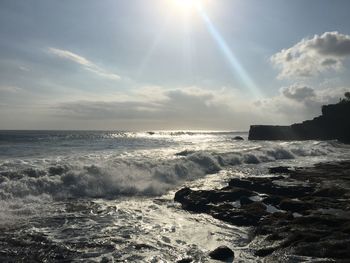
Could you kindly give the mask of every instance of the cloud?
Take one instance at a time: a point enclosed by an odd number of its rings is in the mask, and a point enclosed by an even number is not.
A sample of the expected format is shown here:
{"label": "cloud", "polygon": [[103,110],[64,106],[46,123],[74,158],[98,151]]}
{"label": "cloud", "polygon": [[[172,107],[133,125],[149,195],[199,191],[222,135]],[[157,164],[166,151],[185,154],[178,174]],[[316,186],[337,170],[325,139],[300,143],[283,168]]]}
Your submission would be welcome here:
{"label": "cloud", "polygon": [[0,93],[17,93],[22,91],[24,90],[20,88],[15,86],[0,86]]}
{"label": "cloud", "polygon": [[340,57],[349,56],[350,54],[350,36],[348,35],[341,34],[337,32],[327,32],[320,36],[315,35],[314,38],[308,41],[307,45],[311,48],[315,50],[320,54],[322,54],[328,56]]}
{"label": "cloud", "polygon": [[280,94],[273,97],[257,101],[255,104],[258,107],[254,110],[259,110],[266,113],[268,115],[274,116],[281,121],[285,121],[287,123],[297,122],[313,118],[321,114],[321,109],[322,105],[330,104],[339,102],[339,99],[343,97],[345,92],[350,90],[350,88],[342,87],[320,89],[316,89],[300,84],[295,84],[288,87],[284,87],[280,89]]}
{"label": "cloud", "polygon": [[287,98],[298,101],[302,101],[316,96],[315,91],[314,89],[306,86],[295,85],[291,85],[293,86],[281,88],[281,93]]}
{"label": "cloud", "polygon": [[350,36],[338,33],[339,32],[326,32],[321,35],[316,35],[312,38],[302,40],[290,48],[282,50],[271,57],[271,62],[281,70],[278,77],[281,78],[294,78],[292,77],[305,78],[315,76],[328,71],[338,71],[342,69],[344,60],[350,56]]}
{"label": "cloud", "polygon": [[[190,115],[196,114],[198,119],[203,114],[209,118],[217,113],[217,109],[213,109],[219,106],[212,103],[215,97],[214,93],[205,90],[190,87],[185,89],[158,90],[158,94],[152,99],[151,94],[145,95],[146,91],[153,92],[156,88],[148,89],[142,89],[130,95],[129,100],[119,101],[78,101],[63,103],[57,106],[63,115],[86,118],[101,118],[108,119],[112,118],[129,119],[142,119],[146,118],[155,120],[160,119],[165,119],[169,117],[176,118],[189,118]],[[221,105],[221,109],[226,108],[228,105]]]}
{"label": "cloud", "polygon": [[219,90],[207,90],[202,88],[192,87],[169,89],[163,89],[155,87],[145,87],[129,95],[129,100],[124,97],[122,101],[76,101],[60,103],[54,107],[54,115],[66,119],[73,119],[77,121],[92,122],[104,121],[104,123],[109,123],[113,122],[123,126],[118,128],[128,129],[131,126],[137,129],[202,129],[227,129],[243,127],[248,127],[250,123],[247,115],[251,115],[248,105],[232,91],[224,88]]}
{"label": "cloud", "polygon": [[119,75],[112,73],[98,66],[86,58],[82,56],[76,54],[70,51],[50,47],[48,50],[49,53],[58,57],[64,59],[71,61],[82,66],[86,70],[91,72],[103,78],[111,79],[114,80],[118,80],[122,78]]}
{"label": "cloud", "polygon": [[232,89],[224,88],[217,90],[211,90],[195,87],[191,87],[171,89],[163,89],[159,87],[146,87],[126,96],[122,100],[106,101],[78,101],[64,102],[55,106],[53,110],[54,116],[83,125],[88,123],[97,130],[102,125],[110,125],[109,128],[136,129],[211,129],[215,130],[224,129],[247,129],[252,124],[289,124],[305,120],[320,115],[322,105],[339,101],[348,88],[316,89],[300,84],[296,84],[289,87],[281,88],[278,95],[256,101],[245,96]]}

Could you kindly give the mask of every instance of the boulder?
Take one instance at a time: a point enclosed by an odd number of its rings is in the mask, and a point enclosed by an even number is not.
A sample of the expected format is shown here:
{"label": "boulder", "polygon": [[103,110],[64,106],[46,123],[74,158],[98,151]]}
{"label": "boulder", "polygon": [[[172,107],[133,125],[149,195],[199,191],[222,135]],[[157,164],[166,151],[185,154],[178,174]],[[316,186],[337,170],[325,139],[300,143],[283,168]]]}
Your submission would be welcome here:
{"label": "boulder", "polygon": [[226,261],[234,258],[234,253],[231,249],[226,246],[222,246],[218,247],[214,250],[209,253],[209,256],[213,259],[222,261]]}
{"label": "boulder", "polygon": [[236,136],[232,139],[235,140],[244,140],[244,138],[240,136]]}

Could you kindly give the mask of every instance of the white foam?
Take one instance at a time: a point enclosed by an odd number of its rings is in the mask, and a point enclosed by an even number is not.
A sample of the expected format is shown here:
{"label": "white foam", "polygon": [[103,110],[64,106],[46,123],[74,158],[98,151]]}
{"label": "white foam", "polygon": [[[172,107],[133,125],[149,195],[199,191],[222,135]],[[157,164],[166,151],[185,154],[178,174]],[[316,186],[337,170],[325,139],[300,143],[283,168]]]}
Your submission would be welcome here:
{"label": "white foam", "polygon": [[297,158],[301,156],[323,156],[338,150],[331,143],[299,142],[281,143],[263,142],[258,145],[246,142],[241,153],[238,148],[231,152],[219,152],[219,148],[214,151],[203,150],[191,153],[192,149],[188,149],[190,154],[186,156],[176,156],[173,151],[165,153],[160,150],[157,154],[139,155],[137,153],[123,156],[119,155],[112,155],[106,156],[95,154],[84,158],[69,156],[64,158],[44,159],[40,162],[39,160],[25,160],[13,159],[12,162],[8,160],[0,166],[0,199],[4,202],[18,198],[25,198],[47,195],[54,199],[81,198],[89,197],[94,198],[115,198],[121,195],[160,195],[188,180],[192,180],[217,172],[226,167],[243,164],[255,164]]}

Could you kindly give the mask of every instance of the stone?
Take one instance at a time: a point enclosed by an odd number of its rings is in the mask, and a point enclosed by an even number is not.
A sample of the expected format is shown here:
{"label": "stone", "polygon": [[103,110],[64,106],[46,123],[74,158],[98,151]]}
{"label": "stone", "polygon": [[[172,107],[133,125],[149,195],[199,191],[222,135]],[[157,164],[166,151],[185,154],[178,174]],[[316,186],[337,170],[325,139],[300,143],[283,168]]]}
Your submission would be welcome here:
{"label": "stone", "polygon": [[223,261],[224,261],[235,258],[234,257],[234,253],[231,249],[226,246],[222,246],[218,247],[214,250],[209,253],[209,256],[213,259]]}
{"label": "stone", "polygon": [[279,166],[277,167],[273,167],[269,168],[269,173],[274,174],[289,174],[291,172],[290,167],[286,166]]}
{"label": "stone", "polygon": [[255,202],[250,199],[250,198],[246,196],[242,196],[240,199],[240,202],[241,206],[247,205],[252,203]]}
{"label": "stone", "polygon": [[175,262],[180,263],[189,263],[193,262],[193,259],[189,257],[185,258],[183,258]]}
{"label": "stone", "polygon": [[284,199],[280,202],[279,206],[281,210],[284,210],[292,212],[296,212],[300,213],[311,208],[312,206],[309,204],[308,203],[296,200],[292,200],[287,198],[285,199]]}

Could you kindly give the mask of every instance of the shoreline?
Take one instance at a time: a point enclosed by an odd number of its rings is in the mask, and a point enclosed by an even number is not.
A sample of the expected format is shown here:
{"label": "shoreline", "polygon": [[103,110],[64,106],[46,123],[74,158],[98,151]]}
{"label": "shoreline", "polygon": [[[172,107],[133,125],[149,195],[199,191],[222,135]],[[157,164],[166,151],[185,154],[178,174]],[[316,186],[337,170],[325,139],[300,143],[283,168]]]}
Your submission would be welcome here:
{"label": "shoreline", "polygon": [[258,176],[246,178],[231,178],[227,186],[220,189],[206,190],[192,190],[188,188],[183,188],[175,193],[174,200],[182,204],[183,209],[196,213],[206,213],[217,219],[239,226],[247,226],[252,227],[252,240],[249,245],[258,259],[277,260],[280,256],[289,257],[305,257],[317,260],[335,260],[339,262],[344,262],[350,258],[350,191],[350,160],[345,161],[323,162],[310,167],[271,167],[269,177]]}

